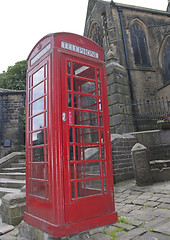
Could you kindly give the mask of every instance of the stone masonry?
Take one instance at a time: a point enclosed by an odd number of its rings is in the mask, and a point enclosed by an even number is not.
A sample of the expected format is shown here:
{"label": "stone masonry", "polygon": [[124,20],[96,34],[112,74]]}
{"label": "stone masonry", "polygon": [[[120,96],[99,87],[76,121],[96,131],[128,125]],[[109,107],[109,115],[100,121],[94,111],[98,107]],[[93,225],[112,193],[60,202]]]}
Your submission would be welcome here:
{"label": "stone masonry", "polygon": [[24,113],[25,101],[25,91],[17,91],[0,89],[0,158],[1,158],[10,153],[14,151],[19,151],[23,150],[21,149],[24,144],[24,129],[21,122],[22,122],[22,117]]}
{"label": "stone masonry", "polygon": [[116,134],[111,134],[112,151],[113,169],[114,181],[115,183],[129,179],[134,178],[134,171],[132,159],[131,155],[131,151],[132,147],[136,144],[137,141],[135,137],[129,134],[122,134],[124,135]]}

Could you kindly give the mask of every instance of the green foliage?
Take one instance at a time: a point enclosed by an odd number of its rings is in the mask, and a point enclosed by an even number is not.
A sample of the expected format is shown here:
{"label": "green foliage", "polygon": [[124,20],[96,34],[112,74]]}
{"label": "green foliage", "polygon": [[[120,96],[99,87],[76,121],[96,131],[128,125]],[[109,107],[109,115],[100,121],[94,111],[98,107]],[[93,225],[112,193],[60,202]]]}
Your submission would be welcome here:
{"label": "green foliage", "polygon": [[18,62],[13,66],[9,66],[6,72],[4,70],[0,75],[0,88],[16,90],[25,90],[26,88],[26,77],[27,65],[27,61],[25,60]]}
{"label": "green foliage", "polygon": [[116,233],[118,233],[122,232],[122,234],[123,234],[122,230],[123,232],[123,228],[117,227],[115,230],[111,231],[110,231],[109,235],[113,237],[112,240],[116,239],[117,238]]}
{"label": "green foliage", "polygon": [[118,222],[120,222],[126,224],[133,225],[131,222],[126,219],[122,217],[120,217],[118,218]]}

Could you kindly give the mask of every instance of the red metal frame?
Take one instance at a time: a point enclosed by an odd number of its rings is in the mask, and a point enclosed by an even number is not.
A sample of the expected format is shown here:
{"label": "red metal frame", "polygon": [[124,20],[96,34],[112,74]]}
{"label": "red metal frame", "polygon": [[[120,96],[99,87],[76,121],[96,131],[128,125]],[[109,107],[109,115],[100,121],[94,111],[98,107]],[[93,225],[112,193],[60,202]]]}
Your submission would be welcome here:
{"label": "red metal frame", "polygon": [[28,58],[27,91],[26,159],[26,206],[25,221],[33,225],[54,236],[59,237],[75,233],[80,231],[114,222],[117,220],[114,203],[113,181],[111,147],[110,140],[109,120],[105,66],[103,59],[103,50],[95,43],[88,39],[74,34],[63,33],[49,35],[40,40],[33,49]]}

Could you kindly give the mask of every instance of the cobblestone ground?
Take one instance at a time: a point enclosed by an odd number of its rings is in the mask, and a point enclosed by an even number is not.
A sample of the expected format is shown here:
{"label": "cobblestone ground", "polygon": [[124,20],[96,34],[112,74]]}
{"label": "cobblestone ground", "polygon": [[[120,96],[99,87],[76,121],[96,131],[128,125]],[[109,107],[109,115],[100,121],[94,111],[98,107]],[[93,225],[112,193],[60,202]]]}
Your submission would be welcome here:
{"label": "cobblestone ground", "polygon": [[[138,240],[170,240],[170,181],[160,183],[156,183],[150,186],[141,187],[137,187],[134,180],[130,180],[115,185],[115,198],[116,210],[119,216],[119,221],[111,225],[98,228],[90,230],[86,232],[81,233],[67,237],[61,238],[63,240],[87,240],[85,239],[94,240],[131,240],[129,239]],[[18,240],[25,239],[17,237],[10,238],[12,231],[11,233],[0,236],[0,240]],[[56,240],[56,238],[49,237],[47,240]],[[18,231],[14,228],[15,234]]]}

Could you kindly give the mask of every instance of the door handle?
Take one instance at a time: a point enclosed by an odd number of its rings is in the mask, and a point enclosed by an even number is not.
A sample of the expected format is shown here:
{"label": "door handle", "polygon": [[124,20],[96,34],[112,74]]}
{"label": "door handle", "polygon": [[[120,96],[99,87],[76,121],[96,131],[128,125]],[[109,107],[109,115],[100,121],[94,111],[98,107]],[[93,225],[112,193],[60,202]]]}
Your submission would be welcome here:
{"label": "door handle", "polygon": [[65,123],[66,119],[66,113],[64,111],[62,114],[62,121],[64,121]]}

